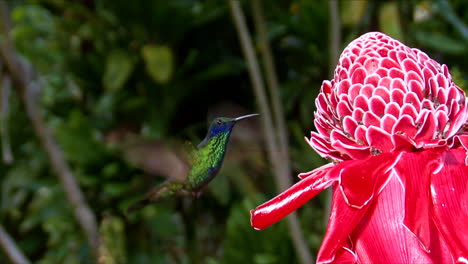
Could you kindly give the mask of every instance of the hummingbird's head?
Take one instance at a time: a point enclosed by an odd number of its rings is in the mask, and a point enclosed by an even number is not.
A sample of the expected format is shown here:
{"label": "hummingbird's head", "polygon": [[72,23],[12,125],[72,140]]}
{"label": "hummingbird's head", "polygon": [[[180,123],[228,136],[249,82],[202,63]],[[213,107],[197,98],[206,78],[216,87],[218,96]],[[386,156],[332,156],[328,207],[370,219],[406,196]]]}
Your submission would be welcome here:
{"label": "hummingbird's head", "polygon": [[237,121],[250,117],[259,115],[257,114],[248,114],[250,115],[246,115],[234,118],[220,117],[214,119],[211,124],[209,130],[209,136],[212,137],[216,136],[220,133],[230,133],[233,127],[236,123]]}

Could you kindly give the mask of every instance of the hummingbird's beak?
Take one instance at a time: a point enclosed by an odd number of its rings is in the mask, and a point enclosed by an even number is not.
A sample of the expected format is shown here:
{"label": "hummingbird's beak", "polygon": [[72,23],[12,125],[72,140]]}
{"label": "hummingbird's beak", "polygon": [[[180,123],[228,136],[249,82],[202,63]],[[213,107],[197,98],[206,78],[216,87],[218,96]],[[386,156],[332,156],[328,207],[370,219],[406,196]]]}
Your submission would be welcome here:
{"label": "hummingbird's beak", "polygon": [[255,114],[250,114],[238,117],[233,119],[234,122],[236,122],[243,119],[259,115],[258,113],[253,113]]}

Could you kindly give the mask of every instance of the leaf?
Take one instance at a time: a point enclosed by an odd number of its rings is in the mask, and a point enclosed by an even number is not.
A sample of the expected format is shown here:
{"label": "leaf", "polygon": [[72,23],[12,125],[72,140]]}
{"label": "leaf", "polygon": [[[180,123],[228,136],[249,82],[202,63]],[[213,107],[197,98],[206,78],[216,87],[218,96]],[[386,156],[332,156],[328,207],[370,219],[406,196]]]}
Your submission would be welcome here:
{"label": "leaf", "polygon": [[220,79],[224,77],[242,72],[245,68],[244,62],[235,58],[227,58],[219,63],[215,63],[205,69],[199,73],[195,75],[194,81],[195,80],[199,82]]}
{"label": "leaf", "polygon": [[142,48],[141,52],[146,65],[146,70],[148,74],[152,77],[152,79],[158,83],[163,84],[167,83],[171,79],[173,72],[173,55],[172,51],[169,46],[161,45],[153,45],[149,44],[151,45],[146,45]]}
{"label": "leaf", "polygon": [[466,52],[467,50],[466,42],[462,41],[458,41],[448,36],[439,33],[435,33],[423,31],[416,31],[414,34],[415,39],[421,44],[439,51],[446,53],[457,54],[461,54]]}
{"label": "leaf", "polygon": [[99,229],[100,229],[100,233],[103,239],[103,253],[101,258],[103,258],[102,263],[105,264],[114,264],[127,263],[126,246],[125,248],[126,243],[125,228],[123,220],[117,216],[106,216],[101,222]]}
{"label": "leaf", "polygon": [[99,134],[97,130],[86,116],[80,111],[75,110],[70,112],[67,119],[57,125],[55,132],[59,144],[64,151],[64,154],[67,159],[81,165],[91,164],[100,160],[105,152],[103,144],[98,140]]}
{"label": "leaf", "polygon": [[360,1],[344,1],[341,3],[342,5],[341,19],[343,25],[354,25],[358,23],[362,18],[369,4],[367,0],[362,0]]}
{"label": "leaf", "polygon": [[260,231],[255,230],[250,226],[249,215],[249,210],[253,208],[261,201],[266,200],[260,196],[253,200],[245,199],[240,203],[236,204],[232,208],[226,224],[226,238],[224,242],[224,254],[222,263],[226,264],[235,263],[256,263],[260,264],[273,263],[295,263],[295,255],[289,239],[288,231],[285,220],[267,229]]}
{"label": "leaf", "polygon": [[103,84],[106,90],[111,91],[117,91],[121,89],[125,84],[133,71],[135,66],[135,59],[130,55],[126,51],[118,49],[111,52],[107,57],[104,75],[103,78]]}
{"label": "leaf", "polygon": [[381,9],[380,7],[379,23],[381,27],[382,32],[383,32],[397,39],[401,39],[402,34],[400,26],[400,14],[396,2],[390,2],[382,5]]}

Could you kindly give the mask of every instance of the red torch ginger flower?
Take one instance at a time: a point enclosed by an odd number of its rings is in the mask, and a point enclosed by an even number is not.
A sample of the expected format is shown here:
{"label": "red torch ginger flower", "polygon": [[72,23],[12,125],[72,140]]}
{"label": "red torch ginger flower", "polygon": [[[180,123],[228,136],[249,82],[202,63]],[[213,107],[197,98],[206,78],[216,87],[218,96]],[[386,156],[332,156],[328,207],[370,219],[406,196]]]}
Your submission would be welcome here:
{"label": "red torch ginger flower", "polygon": [[333,190],[332,206],[327,230],[317,257],[317,263],[468,263],[468,133],[463,129],[468,116],[467,101],[464,93],[453,81],[446,65],[441,65],[419,50],[410,48],[382,33],[373,32],[364,35],[350,43],[341,55],[333,80],[323,82],[320,93],[316,101],[315,125],[317,129],[306,142],[322,156],[334,162],[309,172],[300,174],[301,181],[275,198],[251,211],[251,223],[254,228],[263,229],[276,222],[301,206],[327,187],[332,186]]}

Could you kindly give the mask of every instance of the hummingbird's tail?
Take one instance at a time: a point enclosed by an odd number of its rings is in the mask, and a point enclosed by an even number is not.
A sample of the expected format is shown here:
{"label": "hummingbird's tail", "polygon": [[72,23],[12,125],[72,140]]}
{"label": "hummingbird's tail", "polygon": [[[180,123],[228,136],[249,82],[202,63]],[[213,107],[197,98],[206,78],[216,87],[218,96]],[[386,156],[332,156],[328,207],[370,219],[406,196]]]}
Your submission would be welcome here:
{"label": "hummingbird's tail", "polygon": [[127,213],[128,213],[141,209],[155,201],[159,200],[160,199],[168,197],[178,193],[183,189],[184,185],[178,182],[172,182],[166,181],[152,190],[147,193],[144,198],[138,201],[132,205],[127,209]]}

